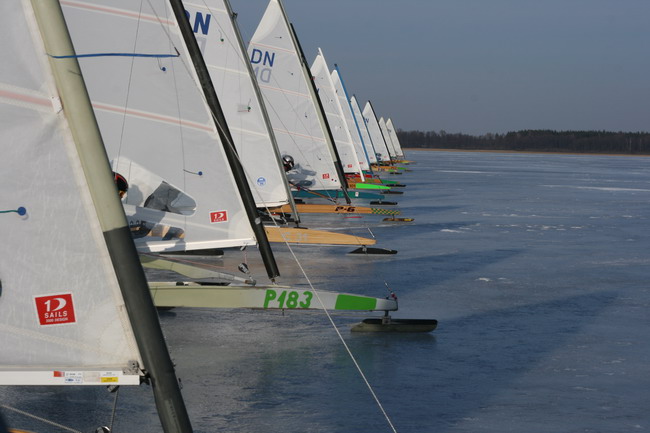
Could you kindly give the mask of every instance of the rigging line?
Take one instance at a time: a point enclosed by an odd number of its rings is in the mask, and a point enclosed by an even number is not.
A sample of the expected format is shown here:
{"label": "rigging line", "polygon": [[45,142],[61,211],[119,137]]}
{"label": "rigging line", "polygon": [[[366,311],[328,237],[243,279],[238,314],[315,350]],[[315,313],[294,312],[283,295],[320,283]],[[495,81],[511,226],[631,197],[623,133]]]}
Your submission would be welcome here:
{"label": "rigging line", "polygon": [[[388,291],[390,296],[392,297],[394,296],[394,292],[390,286],[389,285],[382,273],[381,268],[380,266],[377,271],[378,276],[382,280]],[[372,238],[376,240],[376,238],[370,227],[367,226],[366,228],[370,234]],[[367,258],[369,255],[366,249],[364,252]]]}
{"label": "rigging line", "polygon": [[316,290],[303,267],[288,242],[287,241],[287,246],[299,268],[316,297],[328,319],[331,325],[348,354],[370,393],[393,432],[398,433],[393,423],[363,371],[356,358],[349,347],[335,323],[330,312],[325,306],[319,294],[318,290]]}
{"label": "rigging line", "polygon": [[[180,56],[179,59],[189,77],[191,77],[196,87],[199,91],[200,96],[207,108],[209,109],[209,105],[200,85],[196,80],[192,70],[186,62],[183,56]],[[150,0],[147,0],[154,14],[165,34],[170,44],[174,47],[177,52],[179,51],[174,42],[168,30],[153,7]],[[246,170],[246,169],[243,165],[235,146],[232,142],[225,143],[233,150],[238,159],[240,164],[244,170],[247,179],[253,179]],[[223,127],[216,120],[216,114],[210,110],[210,115],[218,129],[225,132]],[[255,183],[249,181],[249,185],[252,184],[261,202],[263,202],[260,191],[255,187]],[[177,98],[177,102],[180,103],[178,100],[181,98]],[[223,135],[227,137],[227,133]],[[266,208],[268,212],[268,207],[266,207]]]}
{"label": "rigging line", "polygon": [[[251,177],[246,168],[242,163],[241,158],[237,152],[234,143],[227,139],[225,144],[235,151],[235,154],[239,162],[242,167],[247,179],[249,180],[249,184],[253,183],[253,188],[257,194],[265,210],[270,213],[270,210],[268,206],[265,202],[254,182],[250,182]],[[171,36],[159,18],[155,10],[151,4],[150,0],[147,0],[151,7],[154,14],[159,21],[167,36],[169,41],[173,44]],[[182,55],[179,59],[185,67],[186,71],[190,76],[194,76]],[[217,128],[223,132],[225,132],[225,125],[221,125],[220,123],[215,121]],[[203,92],[199,92],[207,107],[208,106],[206,98]],[[216,120],[216,114],[210,109],[210,113],[214,120]],[[277,221],[273,220],[274,225],[279,228]],[[200,91],[200,85],[194,80],[197,87]],[[363,247],[363,244],[359,241],[358,245]],[[223,135],[227,137],[227,133]],[[284,242],[288,245],[288,242]]]}
{"label": "rigging line", "polygon": [[120,388],[118,385],[114,390],[115,391],[115,395],[113,407],[111,415],[110,427],[109,431],[110,430],[112,433],[114,424],[117,408],[117,404]]}
{"label": "rigging line", "polygon": [[26,208],[21,206],[16,209],[12,210],[4,210],[0,211],[0,214],[7,213],[16,213],[20,215],[20,216],[24,216],[27,212]]}
{"label": "rigging line", "polygon": [[[171,62],[170,66],[171,72],[170,72],[173,78],[174,89],[176,104],[176,108],[178,115],[178,129],[180,137],[181,153],[182,166],[185,173],[189,173],[196,174],[184,169],[186,166],[186,160],[184,128],[182,127],[181,101],[176,71],[174,62]],[[183,175],[183,189],[187,188],[188,175]],[[176,52],[180,52],[174,44],[172,40],[168,38],[168,43],[174,48]],[[169,8],[164,8],[167,20],[169,21]],[[202,171],[195,173],[202,177]],[[158,16],[154,9],[156,16]],[[151,4],[150,0],[147,1]]]}
{"label": "rigging line", "polygon": [[336,204],[337,200],[336,199],[326,195],[326,194],[319,193],[308,188],[303,187],[290,181],[289,180],[290,185],[294,187],[299,191],[302,190],[319,197],[324,198]]}
{"label": "rigging line", "polygon": [[3,403],[0,407],[39,421],[50,425],[58,428],[64,430],[74,433],[84,433],[74,429],[38,416],[4,404]]}
{"label": "rigging line", "polygon": [[[210,263],[206,263],[192,260],[175,257],[172,262],[177,262],[181,264],[186,264],[193,265],[199,268],[205,268],[208,270],[212,270],[208,268],[215,268],[214,272],[224,272],[225,267]],[[141,255],[156,258],[160,258],[158,254],[150,253],[141,253]]]}
{"label": "rigging line", "polygon": [[[132,57],[132,59],[129,71],[129,75],[126,92],[124,110],[120,132],[120,137],[118,146],[116,167],[112,168],[117,171],[121,157],[121,152],[124,141],[125,128],[126,124],[127,110],[129,106],[129,101],[131,93],[131,87],[133,78],[133,74],[135,62],[135,57]],[[133,45],[133,51],[135,52],[137,44],[140,27],[140,18],[142,15],[142,0],[140,3],[140,8],[138,12],[138,17]]]}
{"label": "rigging line", "polygon": [[[180,51],[174,42],[166,24],[161,19],[159,14],[151,2],[151,0],[146,0],[153,14],[158,22],[170,45],[179,54],[177,57],[183,66],[188,75],[197,88],[204,102],[207,107],[207,101],[203,95],[200,84],[196,82],[195,76],[186,62],[184,58],[180,55]],[[186,170],[185,151],[185,145],[183,131],[180,100],[177,80],[175,79],[176,75],[176,70],[173,61],[171,64],[171,73],[174,78],[174,89],[176,96],[176,101],[178,117],[178,122],[181,145],[181,151],[182,165],[184,172],[201,176],[203,174],[201,170],[197,172]],[[175,22],[176,21],[169,18],[169,15],[166,15],[166,22]],[[183,181],[183,187],[186,187],[187,176],[184,176]],[[165,8],[165,13],[169,13],[169,9]],[[162,67],[161,70],[166,71]]]}
{"label": "rigging line", "polygon": [[[320,296],[319,292],[313,285],[304,268],[295,253],[289,242],[285,238],[285,244],[294,260],[311,289],[315,295],[322,309],[331,325],[345,349],[358,372],[369,391],[373,399],[379,408],[391,429],[394,433],[398,433],[391,419],[382,404],[354,355],[344,339],[340,331],[334,322],[332,315],[325,306]],[[274,219],[271,220],[276,228],[280,227]],[[368,230],[374,238],[374,235],[368,226]],[[359,241],[359,246],[363,246]],[[388,291],[392,294],[392,289]]]}
{"label": "rigging line", "polygon": [[[285,239],[285,243],[308,283],[314,292],[320,304],[328,318],[331,324],[352,360],[373,398],[380,409],[391,428],[394,433],[398,433],[397,432],[391,420],[382,405],[368,380],[350,349],[344,340],[340,332],[336,326],[329,312],[325,307],[320,297],[318,292],[314,287],[296,256],[289,243]],[[247,179],[252,179],[243,164],[240,157],[236,150],[233,142],[226,140],[226,145],[235,150],[235,155],[243,169]],[[216,121],[216,114],[211,109],[210,112],[218,128],[223,131],[225,126]],[[260,197],[260,199],[264,204],[266,211],[270,213],[268,206],[264,203],[260,193],[253,182],[253,187]],[[180,60],[185,67],[187,72],[192,76],[189,68],[181,56]],[[200,93],[207,107],[207,101],[203,92]],[[280,228],[276,220],[272,219],[273,224],[278,228]],[[171,41],[170,35],[166,32],[169,40]],[[359,241],[359,246],[363,245]],[[227,137],[228,133],[223,135]],[[195,82],[197,86],[199,84]]]}

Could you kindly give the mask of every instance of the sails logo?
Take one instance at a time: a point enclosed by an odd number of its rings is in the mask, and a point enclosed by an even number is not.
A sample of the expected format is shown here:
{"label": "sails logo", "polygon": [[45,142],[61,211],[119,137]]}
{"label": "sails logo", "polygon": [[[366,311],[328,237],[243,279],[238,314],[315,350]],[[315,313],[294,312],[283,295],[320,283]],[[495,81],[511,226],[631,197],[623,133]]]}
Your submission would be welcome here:
{"label": "sails logo", "polygon": [[275,52],[270,53],[267,51],[262,52],[261,50],[254,48],[251,53],[251,63],[253,66],[254,72],[258,80],[265,83],[269,83],[271,80],[271,74],[275,59]]}
{"label": "sails logo", "polygon": [[210,222],[212,223],[227,222],[228,220],[227,211],[216,211],[214,212],[210,212]]}
{"label": "sails logo", "polygon": [[259,177],[256,182],[258,186],[262,186],[261,187],[265,186],[267,182],[265,178],[263,177]]}
{"label": "sails logo", "polygon": [[53,325],[69,323],[75,323],[76,321],[74,306],[71,293],[63,293],[63,294],[40,296],[34,297],[38,317],[40,325]]}
{"label": "sails logo", "polygon": [[330,179],[330,174],[328,173],[324,173],[322,176],[323,179]]}

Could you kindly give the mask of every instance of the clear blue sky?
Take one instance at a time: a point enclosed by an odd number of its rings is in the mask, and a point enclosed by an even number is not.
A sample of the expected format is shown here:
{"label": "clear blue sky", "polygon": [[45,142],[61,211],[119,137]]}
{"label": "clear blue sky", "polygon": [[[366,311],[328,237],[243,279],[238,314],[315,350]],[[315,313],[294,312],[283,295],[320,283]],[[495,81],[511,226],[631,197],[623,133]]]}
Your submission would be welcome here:
{"label": "clear blue sky", "polygon": [[[379,116],[392,117],[397,128],[483,134],[488,132],[499,133],[524,129],[650,131],[650,0],[393,0],[285,0],[284,5],[311,64],[320,46],[330,66],[338,63],[349,91],[361,101],[371,100]],[[246,42],[250,39],[267,5],[267,0],[230,0]]]}

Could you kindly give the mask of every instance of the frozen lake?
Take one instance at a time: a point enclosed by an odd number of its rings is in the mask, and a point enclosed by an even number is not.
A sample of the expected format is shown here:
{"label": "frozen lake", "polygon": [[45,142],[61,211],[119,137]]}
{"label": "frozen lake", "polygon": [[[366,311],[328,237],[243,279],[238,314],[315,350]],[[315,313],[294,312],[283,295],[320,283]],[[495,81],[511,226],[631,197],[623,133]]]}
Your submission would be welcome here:
{"label": "frozen lake", "polygon": [[[398,432],[540,432],[641,432],[650,430],[650,313],[650,158],[636,157],[409,151],[412,171],[390,178],[408,184],[403,195],[388,196],[398,202],[403,216],[415,218],[412,223],[383,223],[377,215],[361,218],[305,216],[303,225],[369,236],[369,227],[381,247],[397,249],[398,255],[371,257],[345,254],[351,248],[297,247],[295,251],[315,287],[385,297],[388,284],[399,296],[400,310],[394,317],[439,319],[439,329],[427,335],[359,335],[348,332],[356,317],[334,316],[334,320]],[[392,432],[326,317],[318,313],[175,309],[160,316],[175,361],[195,432]],[[0,387],[0,403],[28,410],[86,433],[109,422],[114,398],[103,389]],[[114,432],[160,432],[149,388],[121,389]],[[276,247],[283,283],[305,284],[286,247]],[[12,426],[47,432],[63,431],[2,410]],[[214,262],[232,272],[245,255],[237,250]],[[264,274],[254,249],[245,254],[251,269],[261,281]]]}

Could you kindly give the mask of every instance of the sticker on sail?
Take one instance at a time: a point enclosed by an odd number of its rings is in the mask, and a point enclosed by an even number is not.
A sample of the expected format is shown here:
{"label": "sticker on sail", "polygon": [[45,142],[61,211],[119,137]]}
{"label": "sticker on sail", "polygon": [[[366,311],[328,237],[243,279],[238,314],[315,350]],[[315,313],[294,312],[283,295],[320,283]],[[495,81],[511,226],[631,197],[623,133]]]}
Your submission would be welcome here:
{"label": "sticker on sail", "polygon": [[38,317],[40,325],[54,325],[70,323],[75,323],[76,321],[74,306],[72,297],[72,293],[62,293],[62,294],[39,296],[34,297]]}
{"label": "sticker on sail", "polygon": [[323,179],[328,179],[330,178],[330,174],[328,173],[324,173],[322,176]]}
{"label": "sticker on sail", "polygon": [[66,384],[84,384],[84,377],[83,372],[75,371],[53,371],[53,377],[58,377],[63,378],[63,382]]}
{"label": "sticker on sail", "polygon": [[210,219],[211,223],[227,222],[228,220],[227,211],[216,211],[214,212],[210,212]]}
{"label": "sticker on sail", "polygon": [[101,373],[100,383],[119,383],[119,378],[118,380],[119,373],[114,371],[105,371]]}
{"label": "sticker on sail", "polygon": [[259,177],[256,182],[258,186],[265,186],[267,182],[265,178],[263,177]]}

